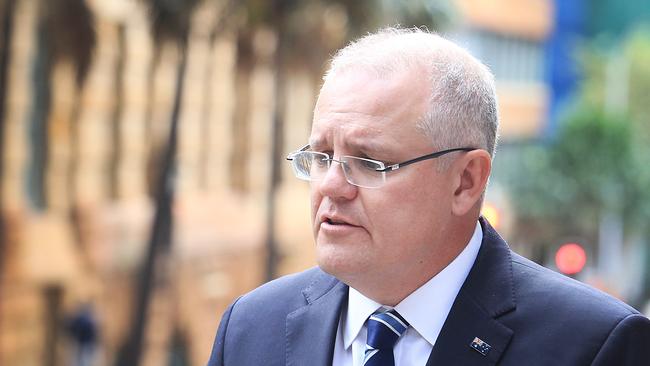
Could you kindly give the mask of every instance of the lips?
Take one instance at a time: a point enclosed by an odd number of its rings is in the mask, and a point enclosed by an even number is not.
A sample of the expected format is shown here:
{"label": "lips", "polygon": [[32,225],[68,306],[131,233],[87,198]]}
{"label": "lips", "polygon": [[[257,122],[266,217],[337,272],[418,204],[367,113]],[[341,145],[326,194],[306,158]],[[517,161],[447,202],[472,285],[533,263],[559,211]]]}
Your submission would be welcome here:
{"label": "lips", "polygon": [[354,220],[348,216],[345,216],[330,212],[319,215],[318,225],[315,229],[317,234],[320,238],[319,240],[323,240],[327,241],[336,239],[336,242],[341,243],[344,241],[339,241],[347,238],[351,238],[362,233],[367,232],[363,226],[358,225],[358,221]]}
{"label": "lips", "polygon": [[357,227],[359,225],[356,225],[350,220],[346,218],[334,215],[323,215],[321,219],[321,223],[326,223],[330,225],[337,226],[341,226],[345,225],[349,226],[353,226]]}

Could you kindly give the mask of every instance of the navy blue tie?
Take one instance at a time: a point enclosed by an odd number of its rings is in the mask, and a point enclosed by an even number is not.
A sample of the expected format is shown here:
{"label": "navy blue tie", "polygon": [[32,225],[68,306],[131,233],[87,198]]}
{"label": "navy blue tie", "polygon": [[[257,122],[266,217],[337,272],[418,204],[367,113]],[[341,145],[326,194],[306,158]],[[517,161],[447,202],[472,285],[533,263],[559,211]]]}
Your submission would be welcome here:
{"label": "navy blue tie", "polygon": [[392,310],[380,313],[376,313],[370,316],[367,321],[367,342],[363,366],[395,366],[394,360],[393,347],[401,335],[405,332],[409,325],[395,310]]}

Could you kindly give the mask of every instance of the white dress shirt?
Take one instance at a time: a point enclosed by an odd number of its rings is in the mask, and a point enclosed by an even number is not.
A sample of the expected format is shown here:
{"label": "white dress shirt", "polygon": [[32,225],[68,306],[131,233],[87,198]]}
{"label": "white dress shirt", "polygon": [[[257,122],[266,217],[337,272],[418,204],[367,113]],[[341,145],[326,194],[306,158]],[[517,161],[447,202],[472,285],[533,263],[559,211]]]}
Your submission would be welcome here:
{"label": "white dress shirt", "polygon": [[[410,326],[398,340],[394,348],[395,366],[412,366],[425,365],[434,346],[438,336],[459,291],[476,259],[481,243],[483,235],[480,225],[478,221],[472,237],[461,253],[439,273],[396,305],[395,308],[401,316],[409,322]],[[366,347],[367,329],[365,323],[369,316],[382,307],[391,309],[366,297],[353,288],[349,288],[349,295],[347,309],[342,312],[339,323],[333,357],[333,366],[362,366]]]}

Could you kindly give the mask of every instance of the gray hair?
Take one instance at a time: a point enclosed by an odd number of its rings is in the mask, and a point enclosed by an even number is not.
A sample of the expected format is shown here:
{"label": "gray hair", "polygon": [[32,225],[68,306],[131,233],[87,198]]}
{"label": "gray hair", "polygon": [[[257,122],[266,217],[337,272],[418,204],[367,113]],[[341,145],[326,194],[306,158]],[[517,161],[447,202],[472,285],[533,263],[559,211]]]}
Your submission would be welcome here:
{"label": "gray hair", "polygon": [[417,28],[406,29],[396,28],[385,28],[349,44],[335,55],[324,77],[325,82],[337,75],[352,71],[361,71],[370,72],[380,79],[408,70],[424,71],[431,84],[429,108],[417,123],[417,127],[433,139],[438,148],[447,148],[465,146],[482,148],[494,155],[499,121],[494,77],[487,67],[462,48],[436,34]]}

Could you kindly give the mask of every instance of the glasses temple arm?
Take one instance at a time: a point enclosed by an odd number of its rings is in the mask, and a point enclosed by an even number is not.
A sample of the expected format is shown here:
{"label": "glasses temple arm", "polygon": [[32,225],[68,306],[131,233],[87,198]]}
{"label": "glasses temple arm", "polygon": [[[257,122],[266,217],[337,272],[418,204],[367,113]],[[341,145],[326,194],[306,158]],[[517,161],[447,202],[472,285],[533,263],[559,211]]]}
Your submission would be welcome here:
{"label": "glasses temple arm", "polygon": [[459,151],[469,151],[476,150],[476,148],[471,148],[465,147],[467,148],[455,148],[444,150],[430,154],[425,155],[403,162],[395,164],[390,165],[383,169],[378,169],[377,171],[381,172],[397,170],[401,167],[425,160],[436,158],[449,153]]}
{"label": "glasses temple arm", "polygon": [[310,148],[310,144],[307,144],[305,145],[299,149],[288,154],[286,158],[286,160],[290,160],[288,161],[294,160],[294,157],[297,153],[305,151]]}

